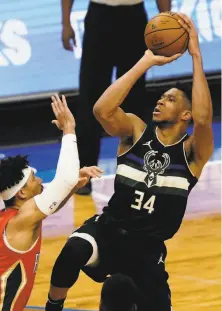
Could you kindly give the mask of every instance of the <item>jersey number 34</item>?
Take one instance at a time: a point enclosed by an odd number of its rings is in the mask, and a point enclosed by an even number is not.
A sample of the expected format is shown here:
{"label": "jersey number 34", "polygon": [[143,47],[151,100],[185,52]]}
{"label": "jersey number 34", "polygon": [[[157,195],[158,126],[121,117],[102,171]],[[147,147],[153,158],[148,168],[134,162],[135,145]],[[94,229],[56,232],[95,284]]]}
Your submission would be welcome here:
{"label": "jersey number 34", "polygon": [[135,193],[136,197],[134,203],[135,204],[131,204],[131,207],[138,210],[141,210],[141,208],[147,209],[149,214],[151,214],[154,210],[154,205],[156,197],[157,196],[153,195],[144,203],[143,201],[145,193],[141,191],[135,190]]}

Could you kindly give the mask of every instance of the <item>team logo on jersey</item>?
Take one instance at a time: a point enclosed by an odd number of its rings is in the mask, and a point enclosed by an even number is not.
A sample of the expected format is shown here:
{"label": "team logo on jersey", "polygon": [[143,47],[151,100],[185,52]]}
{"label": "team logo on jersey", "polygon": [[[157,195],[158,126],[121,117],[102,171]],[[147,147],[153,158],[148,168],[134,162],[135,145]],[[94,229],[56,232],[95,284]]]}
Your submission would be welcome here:
{"label": "team logo on jersey", "polygon": [[145,154],[144,159],[144,165],[143,169],[148,173],[145,178],[144,181],[146,184],[148,188],[149,188],[155,185],[157,181],[157,175],[162,174],[164,173],[165,169],[169,166],[170,162],[170,156],[166,153],[161,154],[157,151],[153,150],[150,150]]}

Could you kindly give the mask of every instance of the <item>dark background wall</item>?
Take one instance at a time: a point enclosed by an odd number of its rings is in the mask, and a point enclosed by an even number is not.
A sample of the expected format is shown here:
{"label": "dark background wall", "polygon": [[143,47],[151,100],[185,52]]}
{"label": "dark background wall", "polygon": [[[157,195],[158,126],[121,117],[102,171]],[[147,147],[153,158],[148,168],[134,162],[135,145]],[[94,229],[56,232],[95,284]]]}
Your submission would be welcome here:
{"label": "dark background wall", "polygon": [[[51,101],[49,97],[41,99],[17,101],[8,103],[0,103],[0,146],[6,146],[27,143],[35,143],[52,140],[55,140],[59,138],[61,134],[51,123],[53,116],[50,104]],[[148,121],[157,100],[164,91],[174,86],[177,81],[172,81],[158,81],[147,84],[147,107],[144,108],[147,112],[147,119]],[[208,76],[208,82],[209,84],[213,102],[214,118],[220,121],[221,115],[221,77],[220,73]],[[78,103],[78,94],[71,92],[66,94],[69,106],[73,113],[75,113]],[[181,79],[181,83],[185,85],[191,90],[192,83],[191,77]]]}

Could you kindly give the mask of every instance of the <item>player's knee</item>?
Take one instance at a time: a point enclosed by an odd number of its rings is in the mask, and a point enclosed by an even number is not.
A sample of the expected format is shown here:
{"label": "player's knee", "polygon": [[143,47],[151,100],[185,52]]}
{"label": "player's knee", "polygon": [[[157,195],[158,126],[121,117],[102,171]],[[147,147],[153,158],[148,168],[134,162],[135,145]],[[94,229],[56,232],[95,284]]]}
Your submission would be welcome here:
{"label": "player's knee", "polygon": [[75,283],[78,278],[80,270],[88,261],[92,254],[93,250],[92,246],[89,242],[77,237],[73,237],[68,240],[65,245],[57,259],[54,265],[51,278],[51,285],[61,288],[69,288]]}
{"label": "player's knee", "polygon": [[77,237],[71,237],[73,238],[69,238],[60,254],[57,260],[61,262],[65,265],[71,267],[77,266],[81,269],[88,261],[92,255],[93,251],[93,248],[91,244],[87,241],[81,238]]}

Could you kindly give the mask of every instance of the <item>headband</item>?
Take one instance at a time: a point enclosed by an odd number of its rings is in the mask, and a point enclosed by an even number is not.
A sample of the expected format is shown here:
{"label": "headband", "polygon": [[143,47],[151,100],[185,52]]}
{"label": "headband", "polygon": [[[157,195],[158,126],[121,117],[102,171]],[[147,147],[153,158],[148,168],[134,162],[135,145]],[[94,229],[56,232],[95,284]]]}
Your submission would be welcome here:
{"label": "headband", "polygon": [[1,192],[0,191],[0,195],[4,201],[10,200],[11,198],[15,196],[18,191],[25,185],[32,171],[32,169],[29,165],[28,167],[22,170],[22,172],[24,176],[21,181],[17,184]]}

